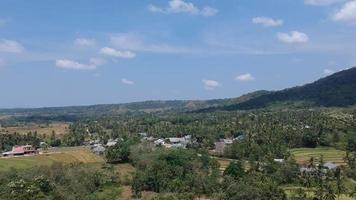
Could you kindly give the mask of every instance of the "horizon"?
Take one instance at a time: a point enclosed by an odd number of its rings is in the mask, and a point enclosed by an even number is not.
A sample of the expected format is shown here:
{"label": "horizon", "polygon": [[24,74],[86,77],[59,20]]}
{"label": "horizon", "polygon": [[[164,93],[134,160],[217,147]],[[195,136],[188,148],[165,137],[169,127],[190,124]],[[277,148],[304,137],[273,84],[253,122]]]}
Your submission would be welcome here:
{"label": "horizon", "polygon": [[296,1],[276,0],[272,3],[255,1],[223,2],[215,0],[171,0],[161,1],[147,0],[136,2],[98,1],[50,2],[42,0],[34,2],[15,0],[4,0],[0,5],[0,86],[1,94],[0,109],[59,107],[133,103],[146,101],[191,100],[202,100],[232,98],[260,90],[277,90],[307,84],[356,64],[356,57],[351,53],[356,51],[355,34],[356,11],[352,12],[356,4],[356,0],[300,0]]}

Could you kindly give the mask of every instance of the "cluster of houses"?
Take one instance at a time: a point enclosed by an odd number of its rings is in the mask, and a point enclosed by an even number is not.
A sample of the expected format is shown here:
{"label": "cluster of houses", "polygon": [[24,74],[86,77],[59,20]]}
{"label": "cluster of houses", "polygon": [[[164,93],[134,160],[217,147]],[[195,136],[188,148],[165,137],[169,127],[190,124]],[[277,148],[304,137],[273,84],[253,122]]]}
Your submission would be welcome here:
{"label": "cluster of houses", "polygon": [[[311,167],[300,167],[300,173],[306,175],[316,175],[321,172],[322,173],[327,173],[327,171],[333,171],[337,169],[338,167],[339,166],[331,162],[327,162],[322,165],[323,166]],[[317,169],[320,167],[321,167],[321,170]]]}
{"label": "cluster of houses", "polygon": [[87,146],[89,146],[94,153],[100,155],[104,154],[106,148],[113,146],[115,146],[119,140],[118,138],[116,139],[109,139],[106,144],[102,144],[99,139],[95,140],[92,140],[84,144]]}
{"label": "cluster of houses", "polygon": [[[188,144],[192,142],[192,138],[191,135],[185,135],[187,136],[179,137],[161,138],[154,140],[153,144],[154,143],[157,146],[163,146],[167,148],[186,148]],[[153,138],[147,138],[145,139],[150,141]]]}

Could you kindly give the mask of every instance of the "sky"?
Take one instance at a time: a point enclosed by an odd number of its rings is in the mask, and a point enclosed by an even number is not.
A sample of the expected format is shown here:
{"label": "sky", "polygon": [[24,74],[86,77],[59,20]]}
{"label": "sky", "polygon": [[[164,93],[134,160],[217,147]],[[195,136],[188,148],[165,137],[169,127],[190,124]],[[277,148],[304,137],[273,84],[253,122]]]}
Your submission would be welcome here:
{"label": "sky", "polygon": [[217,0],[75,0],[38,0],[34,1],[22,0],[1,0],[0,8],[0,108],[62,106],[118,103],[151,100],[207,99],[236,97],[246,93],[258,90],[276,90],[305,84],[339,71],[356,65],[356,0],[231,0],[227,1]]}

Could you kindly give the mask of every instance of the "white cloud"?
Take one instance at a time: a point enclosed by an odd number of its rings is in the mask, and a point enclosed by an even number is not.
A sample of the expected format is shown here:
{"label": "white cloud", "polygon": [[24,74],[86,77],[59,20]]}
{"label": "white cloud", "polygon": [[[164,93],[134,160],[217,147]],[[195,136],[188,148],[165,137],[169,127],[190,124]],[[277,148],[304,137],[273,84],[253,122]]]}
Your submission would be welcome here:
{"label": "white cloud", "polygon": [[192,53],[196,51],[194,50],[182,47],[178,47],[166,44],[156,43],[148,43],[144,41],[144,37],[138,34],[132,33],[121,33],[115,35],[111,37],[110,41],[113,46],[117,48],[122,49],[136,51],[152,52],[157,53]]}
{"label": "white cloud", "polygon": [[304,0],[304,3],[308,5],[319,6],[325,6],[341,2],[346,1],[344,0]]}
{"label": "white cloud", "polygon": [[350,1],[344,4],[343,6],[333,17],[334,20],[337,21],[348,22],[346,23],[356,24],[356,0],[352,0],[354,1]]}
{"label": "white cloud", "polygon": [[136,83],[133,81],[129,80],[125,78],[121,79],[121,82],[124,84],[129,85],[133,85]]}
{"label": "white cloud", "polygon": [[136,57],[136,54],[130,51],[121,51],[111,48],[107,47],[103,47],[105,48],[100,49],[99,53],[110,56],[124,58],[128,58],[128,59]]}
{"label": "white cloud", "polygon": [[242,81],[251,81],[255,80],[255,76],[254,78],[250,73],[246,73],[246,74],[239,75],[235,77],[235,80]]}
{"label": "white cloud", "polygon": [[205,79],[203,80],[202,81],[204,85],[204,88],[207,90],[213,90],[218,87],[222,85],[217,81],[215,80],[207,80]]}
{"label": "white cloud", "polygon": [[4,40],[0,40],[0,52],[13,53],[20,53],[24,51],[24,47],[19,42],[11,40],[7,40],[3,39]]}
{"label": "white cloud", "polygon": [[91,47],[96,45],[96,41],[94,39],[82,38],[79,38],[75,39],[74,43],[75,45],[80,46]]}
{"label": "white cloud", "polygon": [[309,41],[309,37],[304,33],[296,31],[292,31],[288,33],[277,33],[277,37],[281,42],[288,43],[304,43]]}
{"label": "white cloud", "polygon": [[91,70],[96,69],[97,65],[96,65],[93,63],[87,64],[79,63],[79,62],[67,59],[57,59],[55,63],[57,67],[64,69],[81,70]]}
{"label": "white cloud", "polygon": [[170,0],[168,3],[168,7],[164,8],[157,6],[152,4],[148,6],[148,10],[152,12],[155,12],[167,14],[186,13],[188,13],[192,15],[199,15],[208,17],[209,16],[213,16],[217,14],[218,10],[214,8],[206,6],[202,8],[200,8],[196,7],[193,3],[187,1],[181,0]]}
{"label": "white cloud", "polygon": [[283,20],[279,19],[275,19],[267,17],[256,17],[252,19],[252,22],[256,24],[261,24],[266,27],[272,27],[279,26],[283,25]]}
{"label": "white cloud", "polygon": [[329,75],[334,73],[336,71],[329,69],[324,69],[323,72],[325,75]]}

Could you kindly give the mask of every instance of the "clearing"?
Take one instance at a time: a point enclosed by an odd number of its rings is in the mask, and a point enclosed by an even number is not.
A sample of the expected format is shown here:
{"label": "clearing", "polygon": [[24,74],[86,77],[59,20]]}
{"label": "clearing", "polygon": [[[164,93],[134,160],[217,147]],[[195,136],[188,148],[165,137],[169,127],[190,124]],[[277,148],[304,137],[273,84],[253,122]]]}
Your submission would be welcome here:
{"label": "clearing", "polygon": [[44,134],[48,136],[52,134],[52,131],[54,131],[56,135],[60,136],[68,133],[69,129],[69,124],[67,123],[52,123],[48,124],[30,124],[22,126],[4,127],[0,127],[0,131],[3,132],[14,133],[16,132],[20,134],[28,134],[26,133],[30,132],[34,133],[36,130],[38,135],[42,135]]}
{"label": "clearing", "polygon": [[338,165],[345,165],[344,157],[346,156],[346,152],[344,151],[329,147],[319,147],[317,148],[295,148],[290,150],[290,152],[295,158],[298,164],[307,164],[312,156],[313,158],[314,156],[315,161],[319,161],[321,155],[323,156],[324,162],[332,162]]}
{"label": "clearing", "polygon": [[49,166],[56,162],[65,163],[65,164],[72,163],[80,162],[85,163],[102,163],[104,162],[103,158],[99,156],[92,153],[89,149],[82,147],[78,147],[74,148],[59,148],[48,150],[48,153],[36,155],[23,156],[15,157],[6,157],[0,158],[0,171],[6,171],[12,168],[17,169],[25,169],[34,167],[39,166]]}

